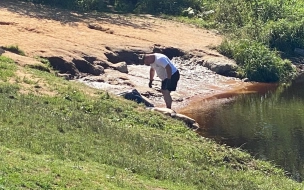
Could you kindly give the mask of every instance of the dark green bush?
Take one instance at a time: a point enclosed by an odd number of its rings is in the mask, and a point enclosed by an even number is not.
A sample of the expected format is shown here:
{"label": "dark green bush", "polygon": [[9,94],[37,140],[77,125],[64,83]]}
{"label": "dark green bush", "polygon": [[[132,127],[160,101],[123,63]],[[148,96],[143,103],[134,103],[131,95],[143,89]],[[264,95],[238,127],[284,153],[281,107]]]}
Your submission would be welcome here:
{"label": "dark green bush", "polygon": [[292,66],[290,61],[285,60],[281,59],[279,55],[274,51],[272,51],[262,44],[255,41],[249,40],[243,40],[231,41],[225,40],[218,49],[221,53],[235,60],[240,67],[243,71],[245,77],[252,81],[263,82],[277,82],[284,81],[289,79],[290,75],[294,70]]}
{"label": "dark green bush", "polygon": [[249,22],[250,18],[252,17],[250,9],[248,6],[251,6],[245,1],[234,1],[221,0],[217,3],[214,3],[212,8],[210,8],[215,10],[215,12],[214,17],[210,18],[215,21],[217,23],[218,27],[222,28],[226,30],[234,30],[235,28],[239,28],[244,26],[245,24]]}
{"label": "dark green bush", "polygon": [[129,12],[144,13],[159,14],[163,13],[164,14],[177,15],[181,14],[182,10],[188,7],[192,7],[196,9],[200,9],[201,5],[201,0],[162,0],[158,1],[152,0],[25,0],[34,3],[44,4],[66,8],[80,10],[106,10],[107,7],[110,6],[114,8],[118,11]]}
{"label": "dark green bush", "polygon": [[279,50],[287,53],[291,53],[293,52],[295,48],[304,48],[304,18],[299,21],[294,21],[287,19],[282,19],[281,21],[275,22],[270,25],[270,29],[267,37],[269,41],[269,45],[271,48],[275,48]]}
{"label": "dark green bush", "polygon": [[64,8],[75,10],[87,11],[90,10],[99,10],[97,11],[105,10],[106,6],[104,0],[23,0],[25,1],[32,2],[38,4],[42,4],[54,6]]}

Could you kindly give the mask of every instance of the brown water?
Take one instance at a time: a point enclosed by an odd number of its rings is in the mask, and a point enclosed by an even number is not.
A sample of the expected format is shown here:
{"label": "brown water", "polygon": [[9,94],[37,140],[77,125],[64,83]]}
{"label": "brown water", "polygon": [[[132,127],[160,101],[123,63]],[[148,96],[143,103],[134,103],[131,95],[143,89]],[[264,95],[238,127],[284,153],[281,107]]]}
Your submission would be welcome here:
{"label": "brown water", "polygon": [[217,95],[212,97],[197,99],[188,106],[182,110],[180,112],[195,119],[199,124],[201,128],[197,131],[202,136],[211,138],[220,143],[235,147],[239,147],[249,152],[257,158],[271,161],[285,170],[294,179],[302,182],[304,175],[304,83],[301,82],[283,86],[275,84],[255,84],[245,89]]}

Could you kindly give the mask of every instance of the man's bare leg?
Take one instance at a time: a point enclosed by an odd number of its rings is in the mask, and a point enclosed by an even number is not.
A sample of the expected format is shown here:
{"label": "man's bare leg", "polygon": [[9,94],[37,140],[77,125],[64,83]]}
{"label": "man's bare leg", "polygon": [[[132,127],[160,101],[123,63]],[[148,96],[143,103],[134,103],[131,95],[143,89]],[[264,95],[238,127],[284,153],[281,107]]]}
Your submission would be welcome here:
{"label": "man's bare leg", "polygon": [[166,107],[170,109],[171,109],[172,102],[172,98],[170,93],[172,93],[168,90],[161,90],[162,94],[163,94],[165,103],[166,103]]}

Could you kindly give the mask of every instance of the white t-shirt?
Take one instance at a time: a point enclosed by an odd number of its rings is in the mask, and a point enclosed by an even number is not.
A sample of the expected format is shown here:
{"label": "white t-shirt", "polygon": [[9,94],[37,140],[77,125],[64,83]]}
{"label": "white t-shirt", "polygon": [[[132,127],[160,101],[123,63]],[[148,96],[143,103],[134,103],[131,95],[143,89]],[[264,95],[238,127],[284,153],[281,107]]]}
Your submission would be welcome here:
{"label": "white t-shirt", "polygon": [[172,70],[172,76],[177,70],[177,69],[173,64],[168,57],[162,54],[158,53],[154,53],[155,57],[155,62],[149,65],[156,71],[158,77],[162,80],[166,79],[167,77],[167,73],[165,67],[169,64]]}

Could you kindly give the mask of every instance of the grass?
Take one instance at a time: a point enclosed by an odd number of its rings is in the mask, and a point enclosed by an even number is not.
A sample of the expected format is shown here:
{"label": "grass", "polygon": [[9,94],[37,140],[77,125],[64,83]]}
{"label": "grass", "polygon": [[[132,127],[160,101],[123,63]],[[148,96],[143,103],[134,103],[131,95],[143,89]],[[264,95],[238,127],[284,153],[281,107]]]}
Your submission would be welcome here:
{"label": "grass", "polygon": [[16,67],[14,63],[11,59],[1,56],[0,57],[0,80],[4,82],[5,82],[11,77],[13,77],[17,67]]}
{"label": "grass", "polygon": [[24,51],[20,49],[18,45],[10,45],[8,46],[2,46],[1,48],[8,51],[15,53],[20,55],[25,56],[25,52]]}
{"label": "grass", "polygon": [[[188,129],[184,123],[157,113],[146,111],[143,106],[111,95],[105,92],[87,87],[79,83],[66,81],[56,77],[53,73],[25,67],[23,71],[45,82],[46,86],[50,86],[50,91],[57,91],[56,96],[26,94],[20,93],[20,84],[10,84],[8,78],[14,77],[14,73],[1,78],[0,93],[0,156],[0,189],[226,189],[302,189],[303,185],[289,179],[284,175],[284,171],[265,161],[256,160],[244,151],[217,144],[213,141],[199,136],[194,132]],[[14,62],[4,57],[0,57],[0,65],[9,64],[0,70],[3,72],[14,72]],[[36,85],[28,82],[32,86]]]}

